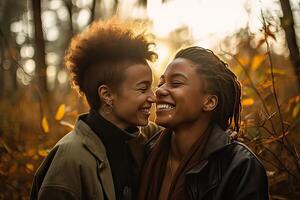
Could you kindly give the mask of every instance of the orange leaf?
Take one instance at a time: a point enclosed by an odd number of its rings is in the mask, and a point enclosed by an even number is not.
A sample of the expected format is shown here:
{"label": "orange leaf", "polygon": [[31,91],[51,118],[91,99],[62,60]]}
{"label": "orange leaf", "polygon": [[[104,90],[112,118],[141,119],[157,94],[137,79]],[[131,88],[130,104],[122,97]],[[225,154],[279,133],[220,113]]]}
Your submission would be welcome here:
{"label": "orange leaf", "polygon": [[43,149],[38,151],[38,155],[42,157],[46,157],[48,155],[48,151]]}
{"label": "orange leaf", "polygon": [[297,117],[298,114],[300,110],[300,103],[298,102],[294,108],[292,114],[293,118]]}
{"label": "orange leaf", "polygon": [[[276,75],[285,75],[286,73],[284,70],[276,68],[273,69],[273,74]],[[271,74],[271,69],[269,68],[266,72],[266,73]]]}
{"label": "orange leaf", "polygon": [[254,99],[250,98],[249,98],[242,100],[242,105],[245,106],[250,106],[254,104]]}
{"label": "orange leaf", "polygon": [[58,108],[55,116],[55,120],[59,121],[60,120],[62,119],[65,113],[65,104],[61,104]]}
{"label": "orange leaf", "polygon": [[34,168],[33,164],[29,163],[27,163],[26,166],[27,169],[31,171],[35,170],[34,169]]}
{"label": "orange leaf", "polygon": [[251,69],[254,71],[260,66],[265,59],[266,57],[266,55],[262,54],[264,55],[256,55],[253,59],[251,63]]}
{"label": "orange leaf", "polygon": [[268,81],[265,81],[262,85],[263,88],[267,88],[272,86],[272,81],[270,80],[266,80]]}
{"label": "orange leaf", "polygon": [[239,62],[244,66],[248,64],[249,62],[248,58],[246,57],[239,56],[238,59]]}
{"label": "orange leaf", "polygon": [[47,118],[44,116],[42,119],[42,123],[41,126],[42,124],[42,128],[44,132],[44,133],[48,133],[49,131],[49,126]]}

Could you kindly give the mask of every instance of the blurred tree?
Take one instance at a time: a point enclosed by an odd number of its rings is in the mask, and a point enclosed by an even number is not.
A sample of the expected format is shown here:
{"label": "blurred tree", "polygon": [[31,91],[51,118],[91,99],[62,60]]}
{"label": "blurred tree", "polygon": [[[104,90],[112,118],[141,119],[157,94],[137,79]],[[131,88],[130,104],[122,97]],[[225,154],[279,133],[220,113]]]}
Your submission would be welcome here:
{"label": "blurred tree", "polygon": [[73,26],[73,22],[72,18],[73,12],[73,5],[71,0],[65,0],[63,1],[67,9],[69,16],[69,25],[70,33],[71,37],[70,38],[72,37],[74,33]]}
{"label": "blurred tree", "polygon": [[[2,34],[0,36],[0,100],[3,96],[4,84],[4,74],[3,76],[4,70],[3,66],[4,56],[4,52],[5,48],[4,47],[4,43]],[[6,2],[7,1],[1,1],[0,4],[0,19],[2,19],[3,15],[3,10],[5,6]],[[2,33],[2,31],[0,32]]]}
{"label": "blurred tree", "polygon": [[300,88],[300,57],[299,48],[297,44],[296,33],[295,34],[294,24],[294,20],[292,11],[291,6],[289,0],[280,0],[280,3],[282,8],[283,16],[281,19],[281,25],[285,32],[287,43],[290,53],[290,57],[292,62],[294,66],[294,70],[298,80],[298,84]]}
{"label": "blurred tree", "polygon": [[15,92],[18,88],[16,73],[18,67],[17,54],[18,48],[10,30],[10,26],[12,21],[14,20],[24,12],[24,5],[23,7],[24,2],[20,1],[14,2],[6,0],[2,0],[0,3],[0,31],[1,59],[0,72],[2,77],[3,83],[1,83],[1,90],[3,97],[11,97],[15,96]]}
{"label": "blurred tree", "polygon": [[114,14],[116,14],[119,6],[119,0],[114,0],[113,13]]}
{"label": "blurred tree", "polygon": [[4,70],[3,66],[4,54],[4,43],[2,38],[0,41],[0,99],[2,99],[4,92],[3,93],[4,89]]}
{"label": "blurred tree", "polygon": [[95,12],[96,4],[96,0],[92,0],[91,14],[89,22],[89,24],[94,21],[95,17]]}
{"label": "blurred tree", "polygon": [[39,84],[38,84],[40,91],[43,95],[48,93],[47,82],[46,70],[47,66],[46,67],[45,52],[45,45],[42,26],[41,15],[41,0],[32,0],[32,6],[34,22],[34,36],[35,41],[34,45],[35,49],[36,73],[37,71],[36,77],[38,81]]}

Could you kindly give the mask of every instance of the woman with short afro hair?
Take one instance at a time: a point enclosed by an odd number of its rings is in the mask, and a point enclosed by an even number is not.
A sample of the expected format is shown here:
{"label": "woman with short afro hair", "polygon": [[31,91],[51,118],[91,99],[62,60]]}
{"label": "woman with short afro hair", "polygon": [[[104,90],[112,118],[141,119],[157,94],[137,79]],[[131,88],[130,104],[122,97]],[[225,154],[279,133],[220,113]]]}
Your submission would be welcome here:
{"label": "woman with short afro hair", "polygon": [[[114,19],[110,20],[95,22],[88,27],[84,31],[73,38],[65,57],[65,64],[70,73],[72,86],[85,96],[90,107],[90,112],[79,116],[72,131],[62,138],[53,148],[36,172],[31,193],[31,199],[123,199],[135,199],[136,195],[140,171],[143,161],[143,143],[146,139],[136,126],[147,126],[151,107],[155,100],[151,87],[152,81],[152,72],[148,63],[157,57],[156,53],[151,50],[152,43],[145,33],[136,34],[133,27],[126,23]],[[147,128],[148,132],[155,132],[157,127]]]}

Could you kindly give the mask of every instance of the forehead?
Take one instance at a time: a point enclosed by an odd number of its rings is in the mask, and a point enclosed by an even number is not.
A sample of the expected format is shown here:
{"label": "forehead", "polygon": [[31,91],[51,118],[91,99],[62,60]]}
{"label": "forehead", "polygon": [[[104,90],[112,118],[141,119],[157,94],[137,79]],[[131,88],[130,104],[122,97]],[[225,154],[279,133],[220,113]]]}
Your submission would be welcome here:
{"label": "forehead", "polygon": [[142,63],[144,64],[139,63],[141,64],[133,64],[127,67],[124,72],[124,81],[130,84],[136,84],[143,81],[152,81],[152,71],[149,65]]}
{"label": "forehead", "polygon": [[196,71],[195,68],[196,64],[193,62],[187,59],[183,58],[176,58],[168,65],[162,77],[167,77],[176,75],[189,76],[196,75]]}

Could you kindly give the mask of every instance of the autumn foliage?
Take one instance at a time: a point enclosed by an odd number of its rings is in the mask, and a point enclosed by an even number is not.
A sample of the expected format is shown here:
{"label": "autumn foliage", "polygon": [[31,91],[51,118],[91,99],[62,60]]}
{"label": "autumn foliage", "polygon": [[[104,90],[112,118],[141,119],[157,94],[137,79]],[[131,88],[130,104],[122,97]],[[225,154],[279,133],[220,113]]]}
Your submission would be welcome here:
{"label": "autumn foliage", "polygon": [[[238,139],[248,145],[256,154],[262,162],[267,171],[271,199],[300,199],[300,138],[299,134],[300,128],[300,86],[295,75],[294,68],[288,54],[284,55],[276,54],[270,45],[279,41],[270,24],[265,24],[260,35],[250,35],[248,29],[243,30],[229,37],[217,47],[215,52],[226,61],[242,83],[242,115],[241,128]],[[7,74],[12,72],[14,79],[17,74],[22,72],[28,84],[16,84],[9,90],[4,91],[0,84],[0,199],[28,199],[34,173],[55,143],[62,137],[71,130],[78,114],[89,111],[84,99],[78,96],[67,83],[63,84],[59,83],[47,93],[42,92],[38,82],[35,78],[40,74],[25,74],[22,64],[18,55],[18,47],[10,46],[6,40],[3,44],[7,45],[1,56],[0,78],[4,81],[2,72]],[[194,43],[186,38],[180,40],[179,36],[184,34],[185,29],[175,30],[170,40],[170,51],[175,51],[182,45],[189,45]],[[233,40],[239,41],[234,50],[227,48]],[[52,47],[63,55],[63,50],[53,45]],[[155,86],[159,74],[155,74]],[[7,62],[13,67],[8,68]],[[254,36],[259,38],[254,40]]]}

